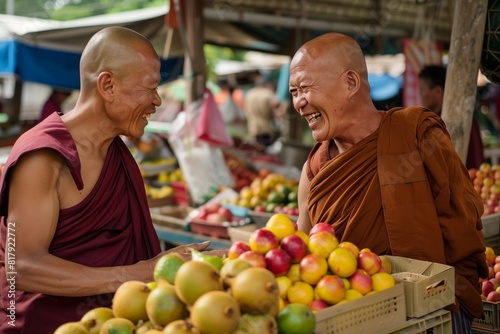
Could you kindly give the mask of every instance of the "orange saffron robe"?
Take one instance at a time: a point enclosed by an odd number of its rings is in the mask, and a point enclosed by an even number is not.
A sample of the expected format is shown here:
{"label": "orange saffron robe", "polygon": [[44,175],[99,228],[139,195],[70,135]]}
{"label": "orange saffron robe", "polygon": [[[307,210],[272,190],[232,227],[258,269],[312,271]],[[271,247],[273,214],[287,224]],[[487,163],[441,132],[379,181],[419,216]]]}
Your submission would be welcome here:
{"label": "orange saffron robe", "polygon": [[488,271],[486,261],[481,219],[483,208],[480,196],[474,189],[467,170],[454,148],[444,124],[440,118],[433,113],[420,107],[393,108],[384,114],[379,129],[342,154],[330,158],[328,152],[329,145],[335,145],[333,141],[318,143],[312,149],[306,165],[310,185],[308,199],[308,211],[312,223],[327,222],[333,226],[340,241],[350,241],[362,248],[368,248],[380,255],[384,254],[400,256],[447,264],[455,268],[455,286],[457,302],[449,308],[457,311],[460,304],[470,316],[480,318],[483,314],[479,277],[486,278]]}

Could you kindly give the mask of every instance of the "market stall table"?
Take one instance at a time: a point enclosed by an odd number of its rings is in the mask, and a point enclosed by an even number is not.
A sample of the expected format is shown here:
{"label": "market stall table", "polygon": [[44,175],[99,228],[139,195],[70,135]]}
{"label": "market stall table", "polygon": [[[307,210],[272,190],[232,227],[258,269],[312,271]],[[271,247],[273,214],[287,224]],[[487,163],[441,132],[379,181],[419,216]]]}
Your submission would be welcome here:
{"label": "market stall table", "polygon": [[193,243],[199,243],[207,241],[211,242],[209,249],[227,249],[231,246],[231,241],[226,239],[221,239],[213,238],[202,235],[197,234],[187,231],[170,227],[154,224],[155,229],[158,236],[162,244],[162,249],[168,249],[172,247]]}

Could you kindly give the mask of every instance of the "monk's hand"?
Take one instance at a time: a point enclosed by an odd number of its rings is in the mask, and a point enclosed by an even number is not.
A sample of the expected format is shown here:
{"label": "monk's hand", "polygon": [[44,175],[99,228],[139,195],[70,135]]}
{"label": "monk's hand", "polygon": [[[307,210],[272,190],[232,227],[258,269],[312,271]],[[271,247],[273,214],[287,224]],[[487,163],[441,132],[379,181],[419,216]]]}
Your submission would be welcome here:
{"label": "monk's hand", "polygon": [[[210,241],[204,241],[206,242],[198,243],[193,243],[175,247],[167,251],[164,253],[175,252],[182,256],[185,261],[191,260],[191,249],[192,249],[205,253],[213,255],[214,250],[207,251],[206,249],[210,246]],[[225,251],[223,251],[224,253],[225,255]]]}

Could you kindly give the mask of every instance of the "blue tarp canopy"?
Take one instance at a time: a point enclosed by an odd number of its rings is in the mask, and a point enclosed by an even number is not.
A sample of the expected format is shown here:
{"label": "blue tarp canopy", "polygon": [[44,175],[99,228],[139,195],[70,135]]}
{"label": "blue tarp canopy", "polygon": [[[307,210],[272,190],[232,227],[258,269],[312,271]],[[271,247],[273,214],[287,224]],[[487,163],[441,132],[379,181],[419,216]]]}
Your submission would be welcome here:
{"label": "blue tarp canopy", "polygon": [[[78,89],[79,85],[78,65],[81,52],[88,41],[93,34],[104,27],[117,25],[124,26],[139,32],[151,41],[158,53],[163,59],[161,71],[163,83],[177,79],[183,71],[184,51],[178,29],[174,30],[171,44],[169,48],[165,50],[168,29],[165,25],[165,16],[168,12],[168,5],[159,7],[149,8],[66,21],[55,21],[0,14],[0,76],[7,76],[16,75],[22,80],[46,84],[63,88]],[[204,43],[227,46],[244,49],[271,52],[279,49],[276,45],[261,40],[236,27],[233,23],[212,19],[206,19],[204,29]]]}
{"label": "blue tarp canopy", "polygon": [[[93,34],[106,26],[115,25],[127,26],[143,34],[154,42],[159,54],[162,55],[165,41],[164,36],[156,36],[163,27],[163,14],[157,10],[145,10],[107,15],[85,19],[62,22],[7,15],[0,15],[0,76],[17,76],[21,81],[34,82],[67,89],[79,89],[79,60],[84,47]],[[184,59],[181,46],[178,41],[170,57],[162,60],[162,83],[174,80],[182,73]]]}

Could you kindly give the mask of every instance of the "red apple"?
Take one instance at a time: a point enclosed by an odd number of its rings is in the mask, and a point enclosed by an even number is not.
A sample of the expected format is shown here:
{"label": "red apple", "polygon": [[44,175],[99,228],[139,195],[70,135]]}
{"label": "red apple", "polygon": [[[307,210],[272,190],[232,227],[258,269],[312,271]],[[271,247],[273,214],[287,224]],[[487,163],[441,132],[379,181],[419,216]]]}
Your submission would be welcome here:
{"label": "red apple", "polygon": [[264,228],[261,228],[254,231],[251,235],[249,239],[249,243],[251,250],[255,251],[261,254],[266,254],[270,249],[278,248],[279,244],[278,238],[274,235],[271,231]]}
{"label": "red apple", "polygon": [[357,269],[354,274],[349,277],[350,288],[356,290],[362,294],[363,295],[365,295],[372,290],[373,283],[371,277],[365,270],[361,269]]}
{"label": "red apple", "polygon": [[307,246],[303,239],[296,234],[292,234],[287,236],[281,240],[280,246],[290,257],[292,263],[299,263],[302,259],[307,253]]}
{"label": "red apple", "polygon": [[358,268],[365,270],[369,275],[372,275],[380,271],[381,266],[382,268],[382,263],[380,258],[377,254],[370,251],[366,251],[364,252],[359,252],[357,260],[358,264]]}
{"label": "red apple", "polygon": [[312,227],[309,233],[309,236],[311,236],[316,233],[322,231],[324,231],[333,234],[335,237],[335,232],[333,227],[330,224],[322,222],[319,222]]}
{"label": "red apple", "polygon": [[490,292],[495,290],[494,287],[493,283],[488,280],[487,281],[483,281],[482,286],[482,293],[486,298]]}
{"label": "red apple", "polygon": [[217,202],[210,202],[201,207],[206,209],[208,213],[216,213],[221,206],[222,208],[222,204]]}
{"label": "red apple", "polygon": [[314,300],[308,305],[310,309],[311,309],[313,313],[326,308],[330,306],[324,301],[319,299],[315,299],[317,300]]}
{"label": "red apple", "polygon": [[226,218],[226,221],[230,222],[233,220],[233,216],[232,212],[226,207],[222,206],[217,210],[217,213]]}
{"label": "red apple", "polygon": [[276,248],[277,249],[272,249],[268,251],[265,255],[266,263],[266,268],[270,271],[276,276],[279,276],[287,274],[291,266],[291,260],[288,254],[282,249]]}
{"label": "red apple", "polygon": [[206,218],[206,221],[210,223],[218,223],[227,222],[226,217],[216,212],[214,213],[209,213]]}
{"label": "red apple", "polygon": [[486,300],[492,302],[500,302],[500,294],[496,291],[492,291],[485,297],[487,297]]}
{"label": "red apple", "polygon": [[498,281],[500,281],[500,272],[496,272],[494,278]]}
{"label": "red apple", "polygon": [[241,254],[238,258],[246,261],[250,263],[253,267],[257,267],[266,268],[266,261],[265,256],[257,252],[251,250]]}
{"label": "red apple", "polygon": [[209,213],[207,209],[204,207],[200,207],[196,216],[196,219],[205,220],[206,220]]}
{"label": "red apple", "polygon": [[262,213],[265,212],[266,212],[265,207],[261,205],[258,205],[254,207],[253,211]]}
{"label": "red apple", "polygon": [[237,258],[243,253],[251,250],[249,244],[245,242],[241,241],[237,241],[230,245],[227,254],[228,259],[233,259]]}

